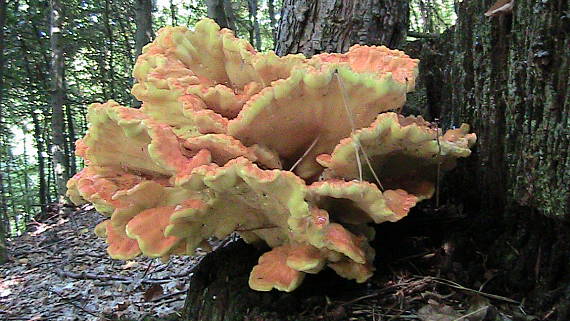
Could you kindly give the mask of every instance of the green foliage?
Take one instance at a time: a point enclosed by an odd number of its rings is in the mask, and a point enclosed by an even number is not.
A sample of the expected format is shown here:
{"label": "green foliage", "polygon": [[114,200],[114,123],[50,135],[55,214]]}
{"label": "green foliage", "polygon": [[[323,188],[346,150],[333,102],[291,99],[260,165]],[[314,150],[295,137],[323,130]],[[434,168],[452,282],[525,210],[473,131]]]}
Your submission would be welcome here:
{"label": "green foliage", "polygon": [[456,18],[455,7],[459,0],[410,0],[410,25],[409,30],[420,33],[431,34],[439,34],[455,23]]}

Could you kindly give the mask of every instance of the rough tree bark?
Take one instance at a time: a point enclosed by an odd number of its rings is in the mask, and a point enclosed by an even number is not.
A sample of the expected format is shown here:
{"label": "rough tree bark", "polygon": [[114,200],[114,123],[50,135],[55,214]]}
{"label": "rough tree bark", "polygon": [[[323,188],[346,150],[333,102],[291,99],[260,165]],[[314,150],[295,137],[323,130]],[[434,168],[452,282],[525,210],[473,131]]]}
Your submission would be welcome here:
{"label": "rough tree bark", "polygon": [[[483,280],[482,275],[491,268],[502,272],[486,286],[498,292],[511,295],[518,293],[517,300],[526,297],[526,304],[538,307],[537,315],[545,315],[551,310],[550,320],[570,320],[570,265],[568,261],[570,246],[570,29],[569,1],[565,0],[537,1],[516,1],[513,13],[488,19],[482,15],[495,0],[481,1],[464,1],[459,7],[457,26],[438,39],[423,41],[418,51],[421,62],[420,71],[427,95],[427,104],[432,117],[441,119],[445,126],[457,125],[462,122],[470,123],[478,136],[476,151],[453,176],[446,179],[468,215],[469,231],[452,237],[457,248],[453,259],[469,266],[471,281]],[[486,267],[473,262],[475,250],[487,257]]]}
{"label": "rough tree bark", "polygon": [[66,183],[69,178],[68,171],[68,166],[69,162],[65,153],[66,145],[65,134],[64,107],[65,96],[64,79],[64,56],[62,40],[62,27],[63,23],[62,8],[60,0],[50,0],[50,37],[51,59],[50,69],[51,79],[51,98],[52,114],[51,118],[52,138],[52,157],[55,180],[58,197],[58,202],[65,203]]}
{"label": "rough tree bark", "polygon": [[409,19],[408,0],[335,0],[321,1],[299,0],[285,0],[283,6],[276,39],[276,53],[281,56],[290,53],[302,53],[309,56],[322,52],[345,52],[354,44],[385,45],[391,48],[398,48],[406,38]]}

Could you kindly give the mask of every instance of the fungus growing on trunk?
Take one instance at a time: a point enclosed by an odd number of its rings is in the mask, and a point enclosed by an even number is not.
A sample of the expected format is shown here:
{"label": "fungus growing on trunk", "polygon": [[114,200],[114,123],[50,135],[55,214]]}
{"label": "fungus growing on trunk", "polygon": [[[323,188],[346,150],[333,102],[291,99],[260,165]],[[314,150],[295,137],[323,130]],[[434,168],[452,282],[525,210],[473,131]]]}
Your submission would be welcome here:
{"label": "fungus growing on trunk", "polygon": [[375,237],[371,225],[403,218],[417,202],[433,196],[438,170],[451,170],[456,158],[468,156],[475,139],[466,125],[443,134],[422,118],[406,117],[387,111],[400,109],[415,83],[418,62],[401,52],[383,47],[355,46],[346,54],[323,54],[307,59],[301,55],[278,57],[273,53],[257,53],[250,44],[234,37],[231,31],[219,28],[213,21],[206,19],[197,24],[194,31],[181,27],[164,27],[153,43],[145,47],[134,68],[134,75],[137,80],[132,92],[143,104],[140,110],[121,106],[112,101],[90,105],[88,116],[90,126],[87,135],[77,143],[76,153],[85,159],[86,167],[68,182],[68,194],[75,203],[90,202],[110,218],[97,226],[96,233],[107,240],[109,256],[119,259],[129,259],[140,254],[167,259],[171,255],[194,255],[196,248],[208,248],[212,238],[221,239],[235,232],[251,243],[262,243],[274,249],[262,255],[251,274],[249,284],[253,289],[291,291],[300,285],[306,273],[316,273],[329,266],[342,277],[364,282],[373,274],[374,251],[368,243]]}

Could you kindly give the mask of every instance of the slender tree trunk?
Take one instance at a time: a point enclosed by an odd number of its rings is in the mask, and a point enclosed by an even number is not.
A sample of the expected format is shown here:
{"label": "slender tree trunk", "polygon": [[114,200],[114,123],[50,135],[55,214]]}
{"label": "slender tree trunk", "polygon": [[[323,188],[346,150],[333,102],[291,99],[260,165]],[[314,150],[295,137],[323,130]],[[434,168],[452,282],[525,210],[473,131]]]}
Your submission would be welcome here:
{"label": "slender tree trunk", "polygon": [[44,144],[41,133],[42,133],[40,124],[37,113],[34,111],[31,112],[34,130],[34,138],[37,152],[38,170],[39,197],[40,203],[40,212],[43,218],[46,214],[46,209],[49,202],[48,197],[48,190],[46,184],[46,175],[44,153]]}
{"label": "slender tree trunk", "polygon": [[69,178],[76,174],[77,169],[76,165],[75,148],[76,135],[75,134],[75,126],[74,122],[72,109],[69,103],[65,108],[66,124],[66,129],[67,129],[66,133],[67,137],[66,138],[69,162],[68,171],[69,169]]}
{"label": "slender tree trunk", "polygon": [[224,10],[227,18],[228,24],[228,28],[234,31],[235,32],[237,32],[237,26],[236,21],[237,21],[232,4],[231,0],[224,0],[223,2],[224,6]]}
{"label": "slender tree trunk", "polygon": [[[4,97],[3,93],[4,91],[4,65],[5,61],[4,54],[5,43],[4,34],[4,29],[6,17],[6,0],[0,0],[0,138],[0,156],[2,156],[5,150],[4,139],[6,131],[4,127],[3,101]],[[4,219],[7,217],[7,210],[4,186],[4,176],[5,172],[0,167],[0,203],[1,201],[0,207],[0,265],[6,261],[7,253],[5,243],[5,239],[8,221]]]}
{"label": "slender tree trunk", "polygon": [[51,95],[52,117],[52,149],[53,165],[58,198],[58,202],[65,202],[66,185],[68,178],[68,162],[66,153],[65,155],[66,143],[64,134],[65,132],[65,126],[63,105],[65,100],[64,81],[64,57],[62,41],[62,24],[63,20],[60,0],[50,0],[50,35],[51,57],[51,74],[52,90]]}
{"label": "slender tree trunk", "polygon": [[[568,19],[563,16],[570,8],[568,0],[547,1],[516,1],[513,13],[486,19],[483,14],[495,1],[464,1],[459,7],[457,25],[436,41],[424,41],[418,51],[421,60],[420,73],[425,83],[429,109],[432,117],[442,119],[445,126],[457,125],[463,122],[469,123],[478,137],[476,152],[445,180],[468,215],[469,229],[453,236],[449,246],[457,249],[453,258],[471,268],[473,282],[480,280],[487,271],[500,271],[487,286],[488,291],[512,295],[517,293],[526,298],[525,306],[537,308],[533,315],[550,315],[549,320],[570,320],[570,265],[568,259],[570,248],[570,38]],[[477,258],[460,255],[475,251],[486,257],[485,263],[475,262]]]}
{"label": "slender tree trunk", "polygon": [[177,18],[177,7],[174,3],[173,0],[170,0],[169,3],[170,7],[171,21],[172,26],[176,26],[178,25]]}
{"label": "slender tree trunk", "polygon": [[32,213],[32,209],[31,207],[33,203],[30,197],[30,193],[31,189],[29,177],[28,172],[28,166],[29,166],[27,153],[27,149],[28,143],[26,137],[28,133],[25,133],[23,140],[23,164],[24,172],[20,176],[23,181],[24,189],[22,192],[23,200],[25,200],[25,220],[26,224],[33,216]]}
{"label": "slender tree trunk", "polygon": [[252,33],[253,37],[252,37],[254,41],[251,42],[255,47],[258,51],[261,51],[262,44],[261,40],[261,36],[258,18],[257,16],[258,10],[258,4],[257,0],[248,0],[248,7],[250,19],[250,23],[252,27]]}
{"label": "slender tree trunk", "polygon": [[214,20],[220,27],[225,28],[231,28],[224,8],[224,0],[206,0],[207,8],[207,13],[208,17]]}
{"label": "slender tree trunk", "polygon": [[269,0],[267,1],[268,5],[268,13],[271,25],[271,32],[273,44],[275,44],[277,23],[275,16],[275,9],[274,0]]}
{"label": "slender tree trunk", "polygon": [[248,12],[247,27],[248,29],[249,39],[248,39],[250,44],[255,45],[255,34],[253,22],[253,16],[251,6],[251,1],[249,0],[247,0]]}
{"label": "slender tree trunk", "polygon": [[107,36],[108,40],[107,51],[104,56],[107,56],[108,72],[106,72],[104,78],[106,79],[108,87],[109,87],[110,97],[115,97],[115,84],[114,86],[115,79],[114,62],[113,58],[114,50],[113,46],[115,41],[114,39],[113,32],[110,21],[110,0],[105,0],[104,10],[103,15],[105,29]]}
{"label": "slender tree trunk", "polygon": [[136,24],[135,39],[135,55],[138,57],[142,52],[143,47],[147,44],[151,42],[154,37],[154,33],[152,27],[152,0],[135,0],[135,20]]}
{"label": "slender tree trunk", "polygon": [[276,39],[276,53],[281,56],[290,53],[302,53],[309,56],[322,52],[346,52],[353,44],[385,45],[391,48],[399,48],[405,39],[409,21],[408,0],[333,0],[321,1],[299,0],[285,0],[281,13],[281,17]]}
{"label": "slender tree trunk", "polygon": [[[9,196],[8,203],[12,212],[10,216],[7,214],[5,218],[5,222],[9,222],[10,217],[17,224],[17,211],[15,199],[16,199],[12,182],[12,173],[13,169],[12,168],[14,161],[13,155],[11,149],[8,149],[7,153],[6,172],[7,191]],[[9,223],[6,227],[6,234],[9,235],[10,233],[10,227]]]}
{"label": "slender tree trunk", "polygon": [[[143,47],[150,42],[151,42],[154,37],[154,33],[152,27],[152,0],[135,0],[135,20],[136,24],[135,39],[135,56],[138,57],[142,52]],[[133,99],[133,107],[138,108],[141,106],[141,102],[134,98]]]}

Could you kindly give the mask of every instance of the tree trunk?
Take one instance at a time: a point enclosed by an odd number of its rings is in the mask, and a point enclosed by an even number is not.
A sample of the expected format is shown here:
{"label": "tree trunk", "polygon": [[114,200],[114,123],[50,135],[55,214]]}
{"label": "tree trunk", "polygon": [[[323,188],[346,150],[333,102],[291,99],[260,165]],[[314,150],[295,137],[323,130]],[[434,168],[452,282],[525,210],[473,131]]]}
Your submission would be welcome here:
{"label": "tree trunk", "polygon": [[323,52],[346,52],[353,44],[385,45],[391,48],[399,48],[406,37],[409,19],[408,0],[336,0],[320,1],[298,0],[285,0],[281,14],[281,18],[277,33],[276,53],[281,56],[290,53],[302,53],[309,56]]}
{"label": "tree trunk", "polygon": [[107,82],[106,86],[107,85],[109,89],[110,97],[115,97],[115,76],[113,56],[113,46],[115,41],[114,38],[110,20],[110,0],[105,0],[103,15],[105,29],[108,40],[107,48],[106,53],[104,50],[104,55],[107,56],[106,61],[108,65],[108,71],[103,74],[103,75]]}
{"label": "tree trunk", "polygon": [[71,177],[75,174],[77,170],[75,152],[74,154],[75,148],[75,143],[76,139],[75,134],[75,126],[73,118],[73,113],[70,105],[68,104],[65,109],[66,123],[66,140],[68,148],[66,149],[69,151],[68,158],[69,158],[68,173],[69,177]]}
{"label": "tree trunk", "polygon": [[28,147],[27,136],[27,131],[23,138],[23,165],[24,171],[19,175],[21,180],[23,180],[23,184],[24,188],[22,191],[22,198],[25,202],[24,209],[25,224],[33,218],[33,215],[31,207],[33,203],[30,196],[31,196],[30,192],[31,188],[30,183],[30,179],[28,173],[28,169],[29,165],[28,160],[27,145]]}
{"label": "tree trunk", "polygon": [[177,18],[177,7],[174,3],[173,0],[170,0],[169,5],[170,6],[171,22],[172,26],[176,26],[178,25]]}
{"label": "tree trunk", "polygon": [[224,10],[227,18],[228,24],[228,28],[232,30],[236,33],[237,33],[237,26],[236,21],[237,21],[232,4],[231,0],[225,0],[223,1],[224,5]]}
{"label": "tree trunk", "polygon": [[[5,150],[4,139],[6,131],[4,127],[3,102],[4,94],[3,96],[4,86],[4,65],[5,61],[4,52],[5,45],[4,32],[4,28],[6,17],[6,0],[0,0],[0,138],[0,157]],[[7,209],[5,197],[4,182],[4,177],[5,172],[0,167],[0,203],[1,201],[0,207],[0,264],[5,263],[7,254],[5,244],[6,227],[8,222],[3,219],[7,216]]]}
{"label": "tree trunk", "polygon": [[[513,13],[486,19],[483,14],[495,1],[483,1],[464,1],[459,7],[457,25],[437,40],[424,41],[418,51],[421,60],[420,73],[425,84],[429,111],[432,117],[441,119],[447,127],[465,122],[472,125],[472,129],[478,136],[476,151],[456,172],[445,180],[469,216],[470,231],[452,237],[457,247],[454,258],[478,273],[471,273],[474,282],[481,279],[486,270],[496,269],[502,272],[487,285],[500,293],[527,297],[526,306],[533,305],[538,309],[534,315],[544,315],[550,311],[552,320],[570,320],[570,266],[567,261],[570,250],[570,26],[567,13],[570,8],[568,0],[538,1],[516,1]],[[486,266],[472,261],[478,256],[470,254],[477,250],[487,257]]]}
{"label": "tree trunk", "polygon": [[207,13],[208,17],[214,20],[220,27],[225,28],[231,28],[224,8],[224,0],[206,0],[207,8]]}
{"label": "tree trunk", "polygon": [[258,18],[257,16],[258,10],[258,4],[257,0],[248,0],[248,8],[250,19],[250,23],[252,27],[252,33],[253,37],[252,37],[254,41],[251,42],[255,47],[258,51],[261,51],[261,47],[262,45],[261,40],[261,36]]}
{"label": "tree trunk", "polygon": [[41,130],[41,126],[38,119],[38,116],[35,111],[31,112],[34,130],[34,139],[37,152],[38,170],[39,197],[40,203],[40,209],[41,217],[46,217],[46,212],[47,206],[49,202],[48,197],[48,190],[46,184],[46,177],[44,153],[44,143],[42,137]]}
{"label": "tree trunk", "polygon": [[[150,42],[151,42],[154,37],[152,26],[152,0],[135,0],[135,21],[136,25],[135,38],[135,57],[141,55],[143,47]],[[138,108],[141,106],[141,102],[134,98],[133,99],[133,107]]]}
{"label": "tree trunk", "polygon": [[275,16],[275,9],[274,0],[268,0],[268,13],[270,21],[271,27],[271,32],[273,44],[275,44],[276,30],[277,26],[277,22]]}
{"label": "tree trunk", "polygon": [[64,83],[64,59],[63,46],[61,42],[63,17],[60,0],[50,0],[50,23],[51,71],[52,92],[51,93],[52,119],[52,156],[58,199],[59,202],[65,202],[66,185],[68,178],[68,164],[67,155],[65,154],[66,144],[64,133],[65,129],[64,113],[63,106],[65,98]]}

